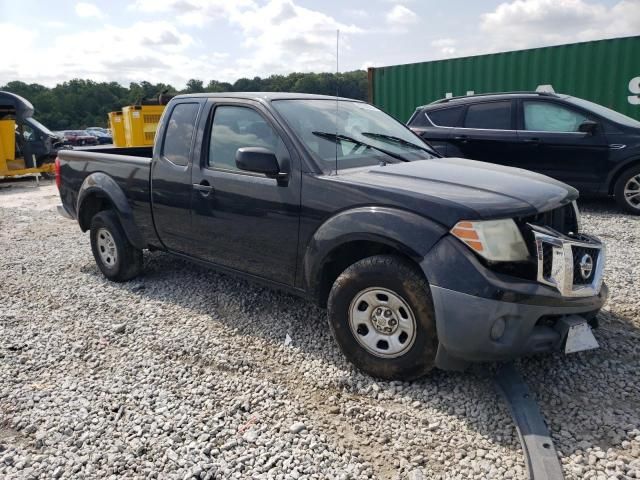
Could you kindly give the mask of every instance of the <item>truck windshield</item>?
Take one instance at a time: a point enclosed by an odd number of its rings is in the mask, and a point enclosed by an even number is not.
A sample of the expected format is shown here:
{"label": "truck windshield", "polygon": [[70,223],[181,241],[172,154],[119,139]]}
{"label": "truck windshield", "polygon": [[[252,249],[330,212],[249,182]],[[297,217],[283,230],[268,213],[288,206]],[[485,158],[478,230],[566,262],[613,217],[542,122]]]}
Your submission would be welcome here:
{"label": "truck windshield", "polygon": [[274,100],[272,104],[298,136],[323,170],[330,171],[387,163],[392,163],[433,158],[437,156],[424,142],[396,120],[374,107],[366,103],[344,100],[337,101],[333,99],[293,99],[291,100]]}

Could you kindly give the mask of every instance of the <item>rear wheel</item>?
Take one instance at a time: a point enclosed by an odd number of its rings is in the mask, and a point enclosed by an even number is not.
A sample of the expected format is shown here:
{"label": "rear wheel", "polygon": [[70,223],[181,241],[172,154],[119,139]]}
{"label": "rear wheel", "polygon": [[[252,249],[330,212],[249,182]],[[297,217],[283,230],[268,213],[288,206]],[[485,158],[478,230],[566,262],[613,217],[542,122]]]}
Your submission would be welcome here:
{"label": "rear wheel", "polygon": [[636,165],[623,172],[617,181],[614,187],[614,196],[619,206],[624,210],[633,214],[640,215],[640,165]]}
{"label": "rear wheel", "polygon": [[112,281],[120,282],[129,280],[140,274],[142,270],[142,251],[136,248],[128,241],[116,214],[110,210],[100,212],[94,216],[91,222],[90,235],[92,251],[97,265],[105,276]]}
{"label": "rear wheel", "polygon": [[421,274],[410,263],[399,257],[387,255],[379,255],[360,260],[345,270],[334,283],[328,300],[329,320],[333,335],[346,357],[360,369],[373,376],[388,379],[410,380],[421,376],[433,368],[437,347],[437,338],[434,313],[429,286]]}

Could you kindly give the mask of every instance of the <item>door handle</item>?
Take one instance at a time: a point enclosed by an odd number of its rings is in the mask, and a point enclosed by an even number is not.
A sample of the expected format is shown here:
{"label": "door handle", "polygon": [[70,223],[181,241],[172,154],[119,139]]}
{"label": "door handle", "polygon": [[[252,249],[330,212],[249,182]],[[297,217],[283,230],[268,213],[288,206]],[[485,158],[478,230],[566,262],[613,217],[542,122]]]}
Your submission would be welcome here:
{"label": "door handle", "polygon": [[204,180],[198,184],[193,184],[193,188],[198,191],[199,191],[202,196],[206,197],[210,195],[213,190],[213,188],[209,183],[208,181]]}
{"label": "door handle", "polygon": [[536,145],[540,144],[540,139],[538,138],[527,138],[523,139],[524,144],[525,143],[532,144],[536,144]]}
{"label": "door handle", "polygon": [[468,141],[468,137],[465,135],[458,135],[460,136],[455,136],[454,135],[453,140],[459,141],[462,143],[467,143]]}

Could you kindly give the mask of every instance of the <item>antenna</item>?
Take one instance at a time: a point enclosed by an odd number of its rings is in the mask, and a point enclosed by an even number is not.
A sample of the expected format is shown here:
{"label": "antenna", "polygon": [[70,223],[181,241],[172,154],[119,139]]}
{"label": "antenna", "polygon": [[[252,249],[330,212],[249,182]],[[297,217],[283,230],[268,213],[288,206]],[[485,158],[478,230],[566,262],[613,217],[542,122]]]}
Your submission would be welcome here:
{"label": "antenna", "polygon": [[338,173],[338,143],[339,141],[337,136],[338,134],[338,123],[339,119],[338,115],[339,103],[339,40],[340,32],[338,28],[336,31],[336,73],[335,77],[336,81],[336,113],[335,128],[336,132],[335,145],[335,168],[336,176]]}

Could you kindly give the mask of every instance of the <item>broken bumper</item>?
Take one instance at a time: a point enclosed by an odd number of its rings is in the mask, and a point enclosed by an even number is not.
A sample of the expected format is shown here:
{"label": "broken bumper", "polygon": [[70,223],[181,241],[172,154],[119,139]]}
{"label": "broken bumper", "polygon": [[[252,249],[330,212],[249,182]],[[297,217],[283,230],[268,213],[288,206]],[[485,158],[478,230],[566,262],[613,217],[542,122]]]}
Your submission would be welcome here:
{"label": "broken bumper", "polygon": [[563,349],[569,328],[579,321],[591,321],[606,301],[608,294],[607,286],[603,284],[595,295],[568,298],[561,295],[556,289],[538,282],[498,274],[486,268],[475,256],[453,239],[445,238],[423,259],[422,267],[430,283],[435,313],[439,344],[436,366],[443,369],[456,370],[464,369],[470,362],[505,360],[521,356]]}

